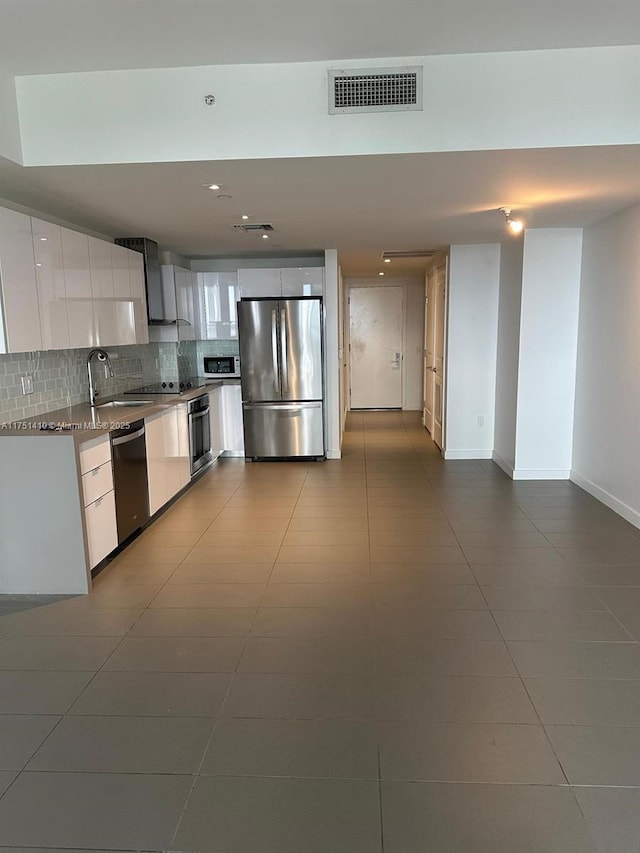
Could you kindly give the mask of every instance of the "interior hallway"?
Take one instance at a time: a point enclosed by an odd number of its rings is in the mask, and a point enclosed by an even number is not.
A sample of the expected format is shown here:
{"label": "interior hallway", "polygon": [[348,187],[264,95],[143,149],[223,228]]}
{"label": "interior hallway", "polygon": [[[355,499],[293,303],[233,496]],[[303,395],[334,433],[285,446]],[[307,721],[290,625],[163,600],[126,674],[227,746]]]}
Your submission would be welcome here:
{"label": "interior hallway", "polygon": [[628,853],[640,851],[640,532],[568,482],[513,483],[491,462],[443,462],[415,413],[352,413],[341,460],[319,464],[248,464],[230,459],[217,464],[99,576],[92,595],[43,604],[2,596],[0,604],[0,848],[205,851],[220,853]]}

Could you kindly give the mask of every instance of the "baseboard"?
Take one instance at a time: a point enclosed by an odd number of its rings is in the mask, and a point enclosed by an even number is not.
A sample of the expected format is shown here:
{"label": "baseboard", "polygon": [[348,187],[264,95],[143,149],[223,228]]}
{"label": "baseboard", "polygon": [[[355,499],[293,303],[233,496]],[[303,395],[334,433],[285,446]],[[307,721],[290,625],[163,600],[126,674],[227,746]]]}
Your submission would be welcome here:
{"label": "baseboard", "polygon": [[640,512],[634,509],[605,490],[590,480],[584,477],[572,470],[570,473],[570,480],[597,499],[622,517],[636,527],[640,529]]}
{"label": "baseboard", "polygon": [[567,469],[513,469],[512,480],[568,480],[570,477],[570,471]]}
{"label": "baseboard", "polygon": [[476,450],[471,449],[469,450],[445,450],[443,455],[445,460],[483,460],[492,458],[492,452],[486,449]]}
{"label": "baseboard", "polygon": [[341,459],[341,451],[339,450],[327,450],[326,453],[326,458],[329,459]]}
{"label": "baseboard", "polygon": [[513,466],[509,463],[502,457],[494,451],[493,451],[490,458],[511,478],[513,477],[513,473],[514,471]]}
{"label": "baseboard", "polygon": [[222,457],[229,458],[244,458],[245,456],[244,451],[236,450],[225,450],[221,455]]}

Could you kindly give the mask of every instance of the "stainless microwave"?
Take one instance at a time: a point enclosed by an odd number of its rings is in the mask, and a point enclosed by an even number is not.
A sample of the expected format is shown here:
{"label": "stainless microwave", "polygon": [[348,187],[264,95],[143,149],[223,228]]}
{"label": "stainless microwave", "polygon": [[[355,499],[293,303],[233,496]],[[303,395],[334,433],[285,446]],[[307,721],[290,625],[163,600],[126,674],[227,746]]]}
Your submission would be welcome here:
{"label": "stainless microwave", "polygon": [[229,378],[240,377],[240,360],[238,356],[204,356],[204,375],[208,377]]}

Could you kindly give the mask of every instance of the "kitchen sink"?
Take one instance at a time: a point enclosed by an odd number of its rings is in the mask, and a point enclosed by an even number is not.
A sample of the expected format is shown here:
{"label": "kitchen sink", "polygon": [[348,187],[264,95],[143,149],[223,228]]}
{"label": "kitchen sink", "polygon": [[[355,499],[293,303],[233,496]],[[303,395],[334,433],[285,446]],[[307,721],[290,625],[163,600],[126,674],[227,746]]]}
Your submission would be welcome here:
{"label": "kitchen sink", "polygon": [[131,400],[129,401],[113,401],[102,403],[95,407],[99,409],[103,408],[138,407],[152,404],[152,400]]}

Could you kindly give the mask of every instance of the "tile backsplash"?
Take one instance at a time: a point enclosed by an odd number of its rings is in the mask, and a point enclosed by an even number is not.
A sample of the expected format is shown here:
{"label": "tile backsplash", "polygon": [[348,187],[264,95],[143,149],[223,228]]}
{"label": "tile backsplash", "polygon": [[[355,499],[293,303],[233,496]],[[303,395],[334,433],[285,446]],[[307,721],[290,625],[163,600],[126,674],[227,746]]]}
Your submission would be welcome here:
{"label": "tile backsplash", "polygon": [[[74,349],[0,355],[0,424],[12,422],[88,401],[88,385],[86,361],[89,349]],[[147,383],[184,380],[203,373],[203,355],[215,355],[238,354],[238,341],[186,341],[180,343],[168,342],[107,348],[115,374],[113,378],[108,377],[106,369],[99,362],[93,361],[93,374],[101,398],[107,399]],[[32,377],[34,393],[26,395],[22,393],[21,376]]]}

